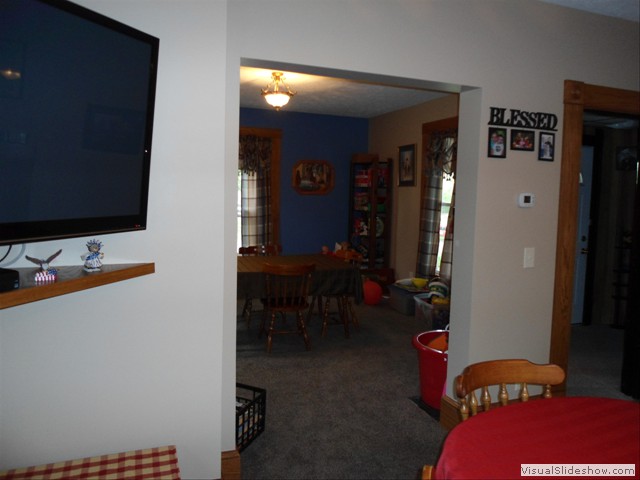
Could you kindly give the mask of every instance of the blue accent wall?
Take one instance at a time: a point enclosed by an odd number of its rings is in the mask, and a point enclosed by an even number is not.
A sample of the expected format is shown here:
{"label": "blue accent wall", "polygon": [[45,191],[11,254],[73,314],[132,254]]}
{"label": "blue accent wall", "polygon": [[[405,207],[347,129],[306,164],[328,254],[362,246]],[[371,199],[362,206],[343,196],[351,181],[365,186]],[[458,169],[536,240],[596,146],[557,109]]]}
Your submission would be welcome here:
{"label": "blue accent wall", "polygon": [[[333,250],[334,243],[348,239],[350,161],[353,153],[368,152],[368,120],[359,118],[320,115],[281,111],[256,109],[240,109],[240,125],[244,127],[275,128],[282,130],[281,172],[281,203],[280,207],[281,229],[281,241],[284,254],[311,253],[320,252],[322,245],[327,245]],[[292,168],[298,160],[324,160],[329,162],[335,167],[335,185],[333,190],[325,195],[300,195],[292,187]]]}

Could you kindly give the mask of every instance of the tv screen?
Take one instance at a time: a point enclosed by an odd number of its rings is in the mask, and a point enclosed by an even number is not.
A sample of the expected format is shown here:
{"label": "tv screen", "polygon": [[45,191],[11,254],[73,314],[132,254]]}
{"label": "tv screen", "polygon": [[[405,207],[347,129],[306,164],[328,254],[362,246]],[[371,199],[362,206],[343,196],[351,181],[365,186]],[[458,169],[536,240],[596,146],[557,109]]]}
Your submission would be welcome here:
{"label": "tv screen", "polygon": [[0,245],[4,245],[145,229],[146,225],[152,134],[159,39],[70,2],[62,0],[0,0]]}

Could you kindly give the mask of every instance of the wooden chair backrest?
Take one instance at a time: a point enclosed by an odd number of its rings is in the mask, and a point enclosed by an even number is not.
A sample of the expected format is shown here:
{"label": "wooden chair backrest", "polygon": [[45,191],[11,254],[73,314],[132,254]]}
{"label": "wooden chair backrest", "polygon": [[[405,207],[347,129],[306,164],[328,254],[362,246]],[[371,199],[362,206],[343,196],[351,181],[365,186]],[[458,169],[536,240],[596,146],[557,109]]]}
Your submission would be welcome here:
{"label": "wooden chair backrest", "polygon": [[499,386],[498,401],[500,406],[508,405],[509,397],[507,389],[507,384],[518,384],[520,388],[518,399],[523,402],[529,399],[528,385],[538,385],[543,387],[542,398],[551,398],[551,386],[557,385],[563,382],[566,374],[562,368],[554,364],[536,364],[524,359],[503,359],[476,363],[468,366],[463,370],[462,374],[456,377],[455,382],[456,394],[459,400],[459,409],[462,420],[466,420],[468,416],[477,414],[479,404],[474,390],[481,390],[480,401],[484,412],[490,409],[492,401],[489,391],[489,386]]}
{"label": "wooden chair backrest", "polygon": [[308,308],[308,298],[312,274],[315,270],[315,264],[299,265],[286,265],[272,264],[266,263],[263,268],[266,279],[266,295],[269,309],[294,310]]}
{"label": "wooden chair backrest", "polygon": [[257,245],[244,247],[240,247],[238,253],[243,256],[255,256],[259,255],[264,256],[274,256],[279,255],[282,251],[282,246],[278,244],[268,244],[264,245]]}

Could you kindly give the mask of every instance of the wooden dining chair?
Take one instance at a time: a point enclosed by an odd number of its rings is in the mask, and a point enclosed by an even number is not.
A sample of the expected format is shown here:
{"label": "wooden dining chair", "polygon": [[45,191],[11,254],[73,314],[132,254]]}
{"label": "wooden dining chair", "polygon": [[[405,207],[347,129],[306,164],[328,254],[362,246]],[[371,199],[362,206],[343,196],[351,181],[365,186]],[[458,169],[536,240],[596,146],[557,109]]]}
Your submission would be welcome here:
{"label": "wooden dining chair", "polygon": [[432,465],[424,465],[421,470],[420,473],[420,479],[418,480],[431,480],[432,477],[433,467]]}
{"label": "wooden dining chair", "polygon": [[282,251],[282,246],[278,244],[264,244],[262,245],[256,245],[244,247],[239,247],[239,254],[244,256],[253,255],[258,255],[269,256],[280,255]]}
{"label": "wooden dining chair", "polygon": [[[462,421],[466,420],[471,415],[475,415],[480,411],[487,411],[493,406],[506,406],[510,401],[506,385],[517,384],[520,388],[518,396],[513,401],[525,402],[529,400],[528,385],[537,385],[543,387],[542,398],[551,398],[551,386],[561,384],[565,378],[565,373],[562,368],[554,364],[536,364],[524,359],[503,359],[476,363],[468,366],[455,379],[456,394],[459,400],[459,410]],[[489,386],[498,386],[498,404],[493,404],[489,390]],[[482,410],[479,410],[478,400],[475,393],[476,389],[481,391],[480,398]]]}
{"label": "wooden dining chair", "polygon": [[[264,309],[260,331],[267,333],[267,352],[271,353],[272,348],[273,336],[277,334],[288,334],[293,333],[302,335],[306,349],[310,350],[310,342],[307,331],[304,317],[310,305],[308,299],[312,275],[315,270],[315,264],[299,265],[281,265],[268,263],[264,267],[263,271],[265,275],[266,287],[266,297],[262,300]],[[296,319],[295,327],[287,328],[287,314],[293,314]],[[276,326],[277,319],[282,322],[282,326]],[[267,318],[270,322],[267,328]]]}
{"label": "wooden dining chair", "polygon": [[[243,247],[240,247],[238,251],[239,255],[244,256],[278,256],[282,251],[282,246],[278,244],[265,244],[263,245],[255,245]],[[253,311],[253,299],[250,297],[246,297],[243,307],[242,315],[245,320],[248,329],[249,330],[251,318]]]}
{"label": "wooden dining chair", "polygon": [[[353,294],[337,294],[333,295],[329,295],[324,295],[324,306],[323,303],[323,297],[319,296],[316,301],[322,306],[322,317],[323,321],[322,328],[322,336],[325,336],[329,325],[334,324],[342,325],[344,329],[345,338],[350,338],[350,331],[349,324],[353,325],[358,331],[359,327],[359,321],[354,309],[352,300]],[[363,259],[362,254],[352,250],[339,250],[335,252],[335,256],[341,259],[359,269]],[[330,304],[332,299],[336,301],[338,314],[337,321],[332,322],[332,316],[330,312]]]}

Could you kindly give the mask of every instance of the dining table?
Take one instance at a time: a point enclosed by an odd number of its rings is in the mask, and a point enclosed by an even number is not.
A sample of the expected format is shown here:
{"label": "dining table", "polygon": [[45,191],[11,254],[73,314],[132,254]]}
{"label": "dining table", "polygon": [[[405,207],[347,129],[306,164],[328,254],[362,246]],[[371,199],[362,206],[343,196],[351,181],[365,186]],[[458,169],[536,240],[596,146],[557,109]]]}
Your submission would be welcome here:
{"label": "dining table", "polygon": [[266,264],[300,265],[309,264],[315,264],[315,270],[312,274],[312,278],[309,295],[314,296],[345,295],[354,297],[355,303],[361,303],[363,296],[363,290],[361,272],[358,266],[334,255],[318,254],[299,254],[295,255],[257,256],[238,256],[237,263],[237,298],[262,298],[265,294],[265,277],[263,270]]}
{"label": "dining table", "polygon": [[[548,399],[540,399],[498,407],[478,414],[460,423],[449,432],[443,444],[440,455],[432,472],[432,479],[519,479],[529,476],[556,478],[568,476],[581,476],[585,478],[638,478],[640,450],[640,403],[636,401],[595,397],[555,397]],[[621,477],[622,471],[613,471],[618,468],[626,468],[627,477]]]}

